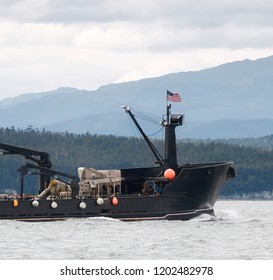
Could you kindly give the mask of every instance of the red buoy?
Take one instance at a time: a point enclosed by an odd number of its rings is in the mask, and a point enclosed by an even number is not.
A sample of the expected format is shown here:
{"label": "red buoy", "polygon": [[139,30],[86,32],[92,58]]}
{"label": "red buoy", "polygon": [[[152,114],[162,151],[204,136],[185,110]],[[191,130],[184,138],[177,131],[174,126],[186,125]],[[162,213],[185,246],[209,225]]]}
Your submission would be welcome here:
{"label": "red buoy", "polygon": [[118,206],[118,199],[115,197],[113,197],[112,200],[112,205],[116,206],[117,204]]}
{"label": "red buoy", "polygon": [[168,169],[166,169],[164,173],[164,178],[168,179],[169,180],[174,180],[174,179],[176,175],[174,170],[170,168]]}

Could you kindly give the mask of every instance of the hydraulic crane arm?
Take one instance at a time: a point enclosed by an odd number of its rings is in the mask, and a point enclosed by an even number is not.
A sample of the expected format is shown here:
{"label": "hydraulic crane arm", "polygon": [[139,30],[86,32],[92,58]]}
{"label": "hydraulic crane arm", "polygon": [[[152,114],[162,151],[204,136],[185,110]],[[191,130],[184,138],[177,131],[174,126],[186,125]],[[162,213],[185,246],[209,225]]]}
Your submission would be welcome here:
{"label": "hydraulic crane arm", "polygon": [[51,168],[52,164],[49,158],[49,154],[45,152],[35,150],[18,146],[6,144],[4,143],[0,143],[0,150],[0,155],[13,155],[11,154],[17,155],[21,155],[25,157],[25,159],[31,160],[32,161],[36,163],[40,166]]}

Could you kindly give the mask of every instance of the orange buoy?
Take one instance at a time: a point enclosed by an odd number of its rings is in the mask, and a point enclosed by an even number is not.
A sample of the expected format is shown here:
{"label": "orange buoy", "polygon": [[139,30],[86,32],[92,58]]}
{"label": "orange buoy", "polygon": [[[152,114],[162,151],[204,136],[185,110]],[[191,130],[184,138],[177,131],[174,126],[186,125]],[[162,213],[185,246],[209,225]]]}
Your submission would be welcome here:
{"label": "orange buoy", "polygon": [[118,199],[115,197],[113,197],[112,200],[112,205],[116,206],[117,204],[118,206]]}
{"label": "orange buoy", "polygon": [[16,200],[13,200],[13,206],[16,207],[17,207],[19,203],[18,200],[14,199]]}
{"label": "orange buoy", "polygon": [[164,178],[171,180],[173,180],[174,179],[176,175],[174,170],[170,168],[168,169],[166,169],[164,173]]}

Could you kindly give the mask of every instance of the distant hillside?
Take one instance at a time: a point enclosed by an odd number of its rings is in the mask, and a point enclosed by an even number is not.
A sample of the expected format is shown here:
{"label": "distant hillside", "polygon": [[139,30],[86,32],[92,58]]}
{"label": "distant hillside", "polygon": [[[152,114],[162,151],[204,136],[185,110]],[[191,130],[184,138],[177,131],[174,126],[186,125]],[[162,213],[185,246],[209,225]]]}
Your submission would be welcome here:
{"label": "distant hillside", "polygon": [[[35,128],[44,128],[55,131],[67,131],[81,133],[88,131],[93,134],[109,134],[129,136],[133,134],[124,112],[120,109],[120,105],[128,105],[153,117],[158,123],[165,112],[166,98],[166,90],[179,92],[183,99],[183,103],[173,103],[173,113],[185,113],[186,119],[185,127],[177,132],[178,137],[199,138],[213,138],[259,137],[273,133],[273,115],[272,111],[273,97],[273,56],[252,61],[248,60],[229,63],[200,71],[175,73],[159,77],[123,83],[106,85],[94,91],[81,90],[70,88],[60,88],[50,92],[26,94],[0,101],[0,126],[7,127],[25,128],[31,125]],[[155,131],[160,128],[148,126],[148,131]]]}
{"label": "distant hillside", "polygon": [[256,138],[251,137],[249,138],[235,138],[218,140],[222,143],[225,143],[235,145],[233,144],[243,146],[254,147],[262,149],[262,150],[273,151],[273,134],[262,137]]}

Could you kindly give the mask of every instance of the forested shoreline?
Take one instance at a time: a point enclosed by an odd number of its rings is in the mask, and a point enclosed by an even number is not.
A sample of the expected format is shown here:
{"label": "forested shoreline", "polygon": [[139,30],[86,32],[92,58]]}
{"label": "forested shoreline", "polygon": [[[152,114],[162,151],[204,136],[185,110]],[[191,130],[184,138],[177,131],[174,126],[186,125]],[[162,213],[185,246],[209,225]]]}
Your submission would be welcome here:
{"label": "forested shoreline", "polygon": [[[29,148],[47,152],[50,154],[54,169],[71,174],[77,175],[77,168],[80,166],[92,167],[98,169],[111,169],[133,167],[141,167],[154,165],[154,157],[150,152],[145,142],[141,139],[134,137],[119,137],[111,135],[92,135],[89,133],[82,134],[62,133],[56,133],[48,131],[34,129],[30,127],[26,129],[16,129],[12,128],[0,128],[0,142]],[[230,142],[226,141],[192,140],[187,139],[177,141],[178,163],[184,163],[215,162],[229,160],[233,161],[237,176],[235,180],[227,181],[221,193],[221,198],[260,198],[269,199],[273,197],[273,158],[272,143],[268,140],[273,139],[273,137],[268,135],[266,147],[262,144],[258,145],[260,139],[255,139],[256,146],[251,146],[248,139],[244,145],[244,139]],[[17,169],[26,162],[22,156],[12,155],[9,156],[0,156],[0,192],[18,191],[19,185],[19,174]],[[155,138],[153,142],[161,153],[163,150],[163,141]],[[29,186],[25,189],[29,192],[36,192],[37,190]],[[261,142],[265,142],[265,138],[261,138]]]}

